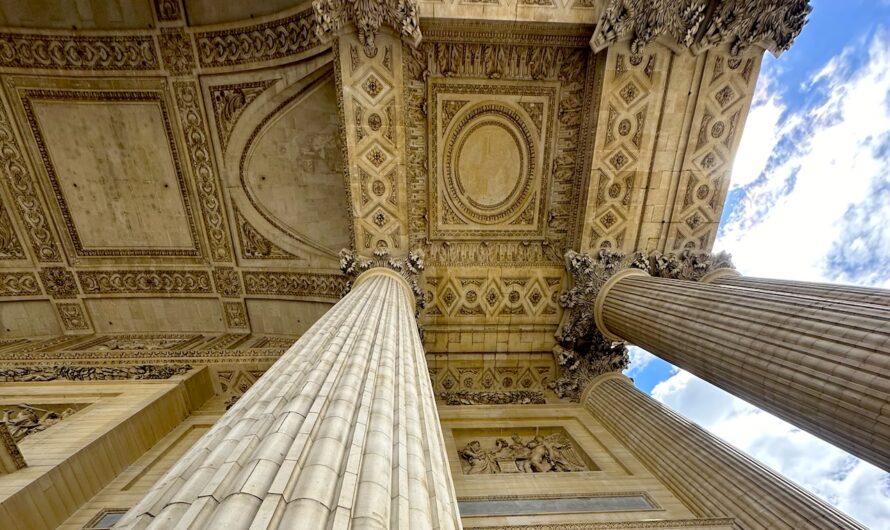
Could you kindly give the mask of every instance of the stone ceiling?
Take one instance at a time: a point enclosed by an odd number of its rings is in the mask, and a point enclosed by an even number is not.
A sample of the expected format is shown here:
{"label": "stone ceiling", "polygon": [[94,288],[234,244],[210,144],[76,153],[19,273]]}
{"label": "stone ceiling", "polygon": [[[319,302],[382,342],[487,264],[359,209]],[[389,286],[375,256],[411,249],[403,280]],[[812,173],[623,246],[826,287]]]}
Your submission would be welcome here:
{"label": "stone ceiling", "polygon": [[[223,3],[206,0],[95,0],[91,2],[0,2],[0,221],[0,338],[73,334],[167,332],[298,334],[337,300],[346,279],[339,274],[337,252],[347,246],[367,255],[382,247],[397,255],[420,248],[428,261],[422,286],[429,305],[422,318],[428,352],[549,352],[562,311],[557,296],[567,287],[562,255],[569,249],[663,250],[711,249],[728,187],[728,175],[756,82],[762,47],[712,40],[690,52],[668,28],[654,28],[645,42],[613,12],[615,2],[569,0],[418,3],[424,39],[416,47],[382,28],[372,45],[348,32],[332,43],[316,34],[312,6],[293,1]],[[781,36],[773,36],[771,49],[783,47]]]}

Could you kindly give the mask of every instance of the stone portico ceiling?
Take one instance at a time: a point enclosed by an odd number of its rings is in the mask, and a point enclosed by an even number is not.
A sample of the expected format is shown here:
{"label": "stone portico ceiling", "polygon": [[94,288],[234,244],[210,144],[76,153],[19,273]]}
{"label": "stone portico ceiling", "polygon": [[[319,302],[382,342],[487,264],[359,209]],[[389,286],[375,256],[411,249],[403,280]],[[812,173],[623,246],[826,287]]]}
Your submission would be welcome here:
{"label": "stone portico ceiling", "polygon": [[[364,15],[330,2],[344,38],[319,31],[311,4],[293,1],[222,3],[205,0],[120,0],[72,4],[50,13],[26,2],[0,3],[0,312],[0,335],[7,338],[100,333],[189,332],[294,334],[312,323],[337,300],[345,280],[338,270],[337,252],[346,245],[367,256],[382,246],[396,256],[417,248],[426,254],[427,269],[421,284],[428,305],[421,318],[427,352],[548,352],[562,314],[557,298],[568,286],[562,258],[567,250],[670,251],[711,248],[728,186],[729,171],[753,92],[763,48],[781,52],[799,30],[806,5],[694,0],[689,6],[709,6],[693,26],[646,26],[646,2],[555,0],[548,2],[421,2],[398,22],[399,39],[389,18],[370,30],[373,46],[348,34]],[[742,17],[729,26],[712,17],[727,10]]]}

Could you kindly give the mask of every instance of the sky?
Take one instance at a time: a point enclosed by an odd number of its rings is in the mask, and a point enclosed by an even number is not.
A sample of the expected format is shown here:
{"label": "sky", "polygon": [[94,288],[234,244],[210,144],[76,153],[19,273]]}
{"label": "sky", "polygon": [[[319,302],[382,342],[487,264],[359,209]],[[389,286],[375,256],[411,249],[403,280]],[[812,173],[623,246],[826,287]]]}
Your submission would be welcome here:
{"label": "sky", "polygon": [[[777,59],[767,52],[733,169],[732,181],[714,249],[729,251],[737,268],[743,275],[890,288],[890,0],[812,0],[813,12],[793,47]],[[890,475],[638,348],[631,347],[631,364],[626,373],[646,392],[873,529],[890,529]]]}

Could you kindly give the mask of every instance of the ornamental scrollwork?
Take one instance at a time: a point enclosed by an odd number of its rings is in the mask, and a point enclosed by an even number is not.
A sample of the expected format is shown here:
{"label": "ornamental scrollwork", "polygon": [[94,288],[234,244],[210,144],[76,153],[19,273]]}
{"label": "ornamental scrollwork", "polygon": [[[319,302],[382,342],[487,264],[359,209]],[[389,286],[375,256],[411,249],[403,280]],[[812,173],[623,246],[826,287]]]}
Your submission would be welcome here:
{"label": "ornamental scrollwork", "polygon": [[462,391],[442,392],[438,396],[448,405],[493,405],[516,404],[545,404],[546,400],[544,395],[541,391],[527,390],[499,391],[460,390]]}
{"label": "ornamental scrollwork", "polygon": [[78,271],[78,278],[85,294],[138,293],[212,293],[210,274],[206,271],[174,270],[153,270],[151,271]]}
{"label": "ornamental scrollwork", "polygon": [[148,364],[132,366],[68,366],[62,365],[46,367],[42,366],[30,367],[13,367],[0,369],[0,382],[42,382],[59,380],[78,381],[109,380],[161,380],[184,374],[191,370],[192,366],[188,364],[174,365],[155,365]]}
{"label": "ornamental scrollwork", "polygon": [[20,243],[12,225],[7,208],[0,202],[0,260],[12,260],[25,259],[26,255]]}
{"label": "ornamental scrollwork", "polygon": [[188,154],[197,184],[198,195],[211,250],[212,258],[217,261],[227,261],[231,256],[229,238],[224,212],[224,206],[216,170],[214,166],[202,109],[198,86],[191,82],[175,82],[174,87]]}

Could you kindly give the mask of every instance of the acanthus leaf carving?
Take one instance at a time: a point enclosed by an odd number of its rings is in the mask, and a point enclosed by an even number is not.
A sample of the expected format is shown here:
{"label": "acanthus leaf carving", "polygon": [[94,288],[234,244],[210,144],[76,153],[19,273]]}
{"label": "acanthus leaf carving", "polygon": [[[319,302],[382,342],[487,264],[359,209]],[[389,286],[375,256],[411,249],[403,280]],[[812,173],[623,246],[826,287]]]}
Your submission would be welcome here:
{"label": "acanthus leaf carving", "polygon": [[359,41],[362,45],[366,56],[372,58],[377,55],[376,36],[382,25],[386,24],[399,34],[409,38],[412,44],[416,46],[422,38],[419,21],[420,15],[416,0],[313,0],[313,7],[315,18],[315,32],[319,39],[324,39],[341,28],[345,24],[352,23],[357,27]]}
{"label": "acanthus leaf carving", "polygon": [[573,282],[573,286],[559,297],[560,304],[564,309],[563,318],[555,337],[559,343],[553,350],[555,359],[560,367],[560,376],[550,385],[560,398],[578,401],[587,383],[596,376],[613,371],[620,371],[627,367],[629,360],[628,349],[621,343],[613,344],[601,335],[594,322],[594,306],[599,291],[614,274],[625,268],[648,269],[648,258],[640,252],[629,257],[623,253],[601,248],[594,256],[570,251],[565,254],[566,269]]}
{"label": "acanthus leaf carving", "polygon": [[462,391],[442,392],[438,396],[448,405],[492,405],[515,404],[545,404],[546,400],[543,393],[539,391],[529,390],[497,391],[461,390]]}
{"label": "acanthus leaf carving", "polygon": [[721,252],[712,254],[685,249],[678,253],[667,254],[659,252],[652,253],[649,257],[649,274],[656,277],[680,279],[690,281],[698,281],[707,273],[718,269],[729,268],[733,270],[734,266],[731,260],[731,255],[725,252]]}
{"label": "acanthus leaf carving", "polygon": [[115,380],[160,380],[187,373],[193,367],[189,364],[163,365],[144,364],[132,366],[73,366],[67,365],[47,366],[31,366],[0,368],[0,382],[41,382],[61,380],[74,381]]}
{"label": "acanthus leaf carving", "polygon": [[559,297],[560,305],[564,308],[563,319],[555,336],[559,344],[553,350],[555,358],[560,367],[560,376],[549,386],[562,398],[577,401],[589,381],[601,374],[623,371],[629,364],[628,350],[622,342],[614,343],[605,338],[596,326],[594,313],[597,296],[608,280],[619,271],[630,268],[644,271],[651,276],[691,281],[698,281],[707,273],[718,269],[733,268],[730,255],[724,252],[711,254],[686,250],[677,254],[665,254],[658,252],[648,255],[640,251],[630,255],[601,248],[594,256],[570,251],[565,254],[566,269],[573,282],[573,286]]}
{"label": "acanthus leaf carving", "polygon": [[729,43],[731,54],[735,56],[751,46],[759,45],[777,55],[788,49],[801,30],[811,9],[807,0],[610,0],[602,10],[590,43],[592,49],[597,52],[627,36],[631,38],[630,49],[636,54],[660,35],[667,34],[680,45],[695,52],[724,43]]}
{"label": "acanthus leaf carving", "polygon": [[418,284],[418,279],[424,268],[424,257],[422,252],[415,250],[400,258],[391,257],[387,248],[377,248],[371,257],[365,257],[350,249],[344,249],[340,251],[340,268],[343,273],[350,278],[345,287],[343,294],[348,293],[352,286],[352,282],[361,274],[373,268],[386,268],[400,274],[409,284],[415,297],[416,303],[416,309],[418,313],[425,307],[426,299],[423,291]]}

